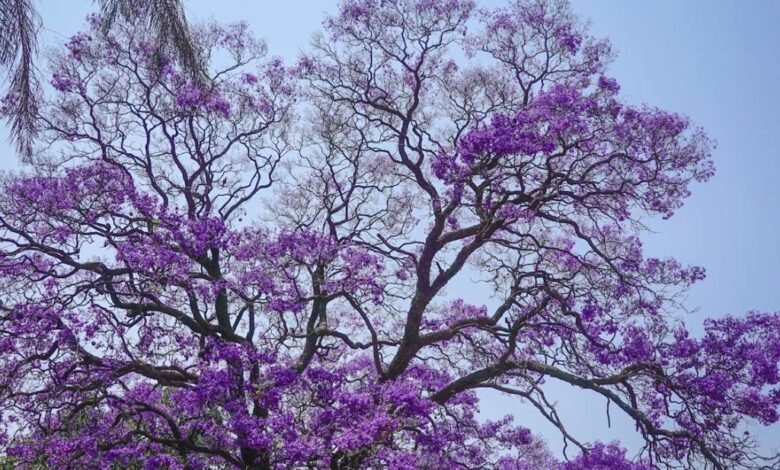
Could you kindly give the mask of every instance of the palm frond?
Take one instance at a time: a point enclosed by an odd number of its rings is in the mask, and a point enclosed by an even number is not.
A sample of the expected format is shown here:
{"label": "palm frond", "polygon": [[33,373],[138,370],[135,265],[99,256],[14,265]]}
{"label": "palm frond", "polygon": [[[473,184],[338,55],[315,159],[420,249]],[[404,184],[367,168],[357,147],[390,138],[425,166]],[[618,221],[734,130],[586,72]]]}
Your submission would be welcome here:
{"label": "palm frond", "polygon": [[0,62],[0,68],[8,72],[6,92],[6,102],[9,108],[8,113],[11,125],[10,136],[23,160],[30,161],[32,157],[32,145],[35,134],[35,123],[38,110],[39,94],[39,84],[34,65],[34,58],[37,52],[37,34],[40,27],[40,19],[30,0],[0,0]]}
{"label": "palm frond", "polygon": [[[34,62],[38,49],[37,34],[42,24],[31,0],[0,0],[0,69],[6,77],[4,91],[8,118],[10,122],[10,137],[23,161],[29,162],[32,158],[35,127],[39,105],[40,89]],[[94,0],[101,6],[102,32],[107,32],[117,20],[145,23],[155,34],[159,55],[174,58],[190,73],[192,80],[204,83],[207,77],[196,47],[180,0]]]}
{"label": "palm frond", "polygon": [[178,0],[96,0],[101,8],[102,29],[104,33],[109,31],[114,23],[118,20],[137,22],[142,21],[155,33],[158,52],[161,56],[176,59],[195,81],[202,82],[206,79],[206,74],[185,15],[182,3]]}

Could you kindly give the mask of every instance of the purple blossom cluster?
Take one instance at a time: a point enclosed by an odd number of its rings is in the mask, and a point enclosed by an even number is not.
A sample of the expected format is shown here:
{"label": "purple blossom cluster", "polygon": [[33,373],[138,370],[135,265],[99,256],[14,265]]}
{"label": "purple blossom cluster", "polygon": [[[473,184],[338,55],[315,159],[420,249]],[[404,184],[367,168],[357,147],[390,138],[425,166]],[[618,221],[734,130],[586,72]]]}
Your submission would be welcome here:
{"label": "purple blossom cluster", "polygon": [[200,109],[208,113],[213,113],[227,119],[230,114],[230,103],[222,97],[216,92],[206,93],[198,86],[191,84],[187,84],[181,87],[176,95],[176,105],[184,111],[195,112]]}

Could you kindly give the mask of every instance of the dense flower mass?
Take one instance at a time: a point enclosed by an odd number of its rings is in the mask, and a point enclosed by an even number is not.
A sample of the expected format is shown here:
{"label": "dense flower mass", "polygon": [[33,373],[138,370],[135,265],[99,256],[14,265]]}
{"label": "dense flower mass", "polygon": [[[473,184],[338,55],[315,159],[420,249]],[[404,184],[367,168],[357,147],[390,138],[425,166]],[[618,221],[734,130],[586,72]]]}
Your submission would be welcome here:
{"label": "dense flower mass", "polygon": [[[39,140],[34,164],[25,172],[3,176],[0,193],[0,446],[9,464],[21,469],[120,468],[540,469],[769,468],[779,461],[760,456],[745,423],[774,424],[780,417],[780,314],[756,312],[705,321],[701,334],[691,334],[677,315],[685,289],[704,278],[703,268],[644,255],[641,237],[648,217],[672,217],[695,184],[712,177],[711,140],[682,115],[621,101],[618,83],[606,73],[612,54],[609,42],[591,37],[564,0],[515,0],[504,7],[482,10],[471,0],[345,0],[294,67],[266,56],[266,45],[250,36],[247,25],[201,25],[193,31],[209,80],[196,80],[158,50],[141,26],[121,23],[110,35],[97,30],[95,17],[51,59],[51,93],[38,118]],[[634,450],[573,435],[545,392],[552,381],[597,395],[634,422],[645,446]],[[480,413],[480,389],[509,395],[537,410],[559,430],[569,452],[560,458],[516,415],[488,421]]]}

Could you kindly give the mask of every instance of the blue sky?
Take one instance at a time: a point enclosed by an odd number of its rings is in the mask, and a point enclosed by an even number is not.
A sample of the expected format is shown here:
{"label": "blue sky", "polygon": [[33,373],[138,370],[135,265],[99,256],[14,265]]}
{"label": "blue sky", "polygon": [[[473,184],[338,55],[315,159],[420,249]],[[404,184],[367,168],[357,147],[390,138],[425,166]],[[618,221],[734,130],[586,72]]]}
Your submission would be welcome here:
{"label": "blue sky", "polygon": [[[752,310],[780,310],[780,153],[776,144],[780,131],[780,1],[754,0],[749,2],[700,0],[658,0],[641,2],[624,0],[574,1],[574,10],[592,21],[592,33],[610,38],[619,54],[610,72],[621,84],[624,98],[634,104],[644,103],[687,114],[720,143],[714,155],[718,174],[708,183],[696,186],[688,204],[671,220],[652,224],[657,233],[644,238],[651,255],[673,256],[684,262],[706,267],[709,277],[691,290],[687,305],[699,311],[688,318],[694,330],[703,318]],[[336,1],[288,0],[284,1],[206,0],[184,0],[190,20],[214,18],[220,21],[246,20],[258,35],[268,41],[270,53],[291,59],[306,46],[313,32],[319,28],[323,11],[333,11]],[[611,431],[606,428],[604,402],[595,402],[576,393],[555,390],[563,416],[572,420],[572,429],[586,440],[623,437],[630,445],[638,442],[628,422],[614,419]],[[46,26],[42,43],[59,44],[81,27],[83,17],[94,7],[92,1],[37,1]],[[508,401],[492,397],[484,412],[490,416],[514,412],[522,422],[548,436],[552,447],[557,447],[557,438],[550,428]],[[766,444],[780,443],[780,426],[759,433]],[[6,145],[0,153],[0,168],[14,167],[15,159]],[[484,5],[501,4],[502,0],[489,0]]]}

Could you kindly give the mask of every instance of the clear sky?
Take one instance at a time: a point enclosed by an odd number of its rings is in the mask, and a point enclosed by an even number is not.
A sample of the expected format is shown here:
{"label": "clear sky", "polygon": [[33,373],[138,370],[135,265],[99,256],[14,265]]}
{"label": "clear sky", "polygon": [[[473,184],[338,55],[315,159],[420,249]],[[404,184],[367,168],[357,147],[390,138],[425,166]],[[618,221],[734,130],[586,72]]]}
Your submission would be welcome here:
{"label": "clear sky", "polygon": [[[709,277],[691,290],[687,306],[700,309],[687,319],[693,330],[706,317],[756,310],[780,310],[780,152],[777,146],[780,127],[780,1],[770,0],[658,0],[641,2],[625,0],[573,0],[575,11],[592,21],[593,34],[610,38],[619,55],[610,72],[621,83],[624,98],[633,104],[646,103],[686,114],[720,143],[714,155],[718,174],[708,183],[696,186],[688,204],[672,219],[652,226],[658,233],[645,238],[647,250],[655,256],[673,256],[685,263],[705,266]],[[334,11],[336,1],[292,0],[184,0],[190,20],[215,18],[220,21],[246,20],[258,35],[266,39],[272,54],[292,59],[306,46],[312,33],[319,28],[323,11]],[[574,432],[586,440],[623,438],[629,445],[637,443],[630,425],[613,414],[612,430],[606,430],[605,404],[585,398],[578,392],[555,393],[563,416],[571,419]],[[83,18],[94,6],[90,0],[38,0],[46,28],[41,42],[51,44],[61,43],[80,28]],[[494,415],[514,412],[522,422],[548,436],[552,448],[559,442],[553,430],[508,401],[495,398],[485,405],[485,414]],[[759,433],[767,446],[780,446],[780,426]],[[0,168],[14,167],[15,158],[7,145],[0,149]],[[504,0],[487,0],[484,5],[500,4]]]}

